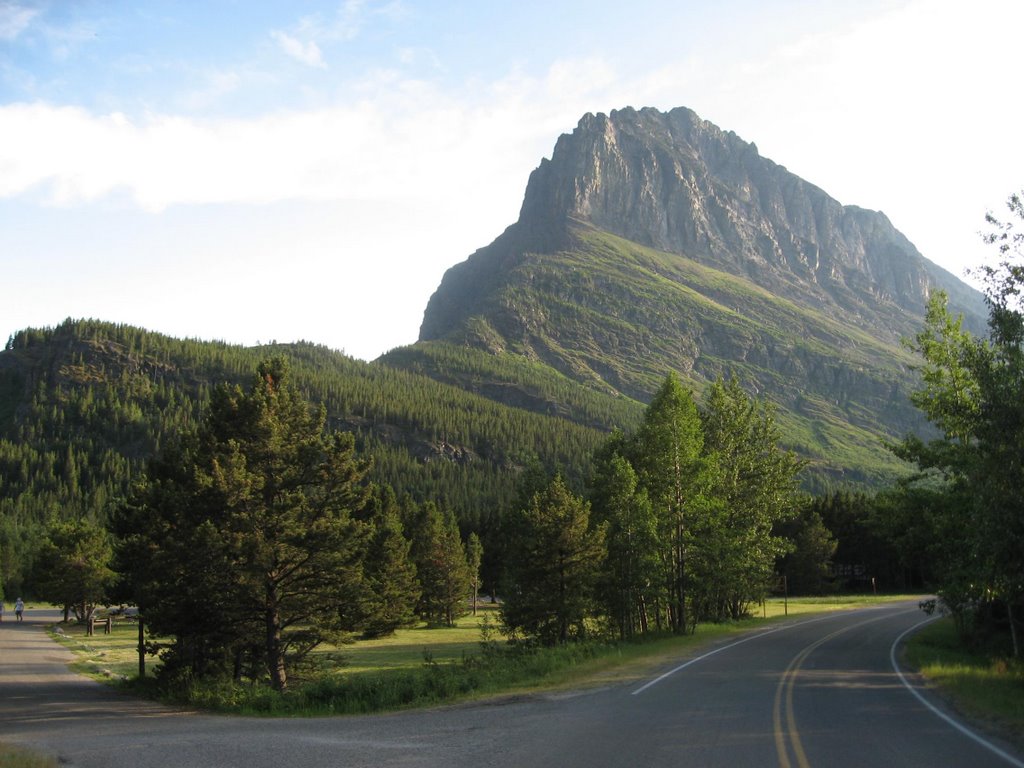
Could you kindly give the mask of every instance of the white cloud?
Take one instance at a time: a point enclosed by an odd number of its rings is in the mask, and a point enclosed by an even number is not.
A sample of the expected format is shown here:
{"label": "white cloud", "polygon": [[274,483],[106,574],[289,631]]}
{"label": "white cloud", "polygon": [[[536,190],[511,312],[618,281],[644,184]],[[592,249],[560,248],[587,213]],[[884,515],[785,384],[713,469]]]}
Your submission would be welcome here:
{"label": "white cloud", "polygon": [[36,9],[29,8],[10,2],[1,2],[0,7],[0,40],[12,41],[18,38],[30,25],[32,21],[39,13]]}
{"label": "white cloud", "polygon": [[170,115],[151,115],[135,120],[120,114],[97,115],[78,108],[23,103],[0,107],[0,132],[6,139],[0,147],[0,198],[28,195],[62,206],[94,201],[125,189],[141,207],[155,212],[176,204],[233,203],[263,203],[281,200],[355,200],[410,199],[444,194],[447,187],[481,182],[506,159],[492,147],[502,145],[502,131],[521,131],[511,123],[494,124],[494,110],[477,110],[445,100],[427,90],[411,88],[402,92],[402,99],[420,106],[403,113],[398,105],[371,104],[268,115],[254,119],[202,120]]}
{"label": "white cloud", "polygon": [[316,42],[311,40],[304,42],[280,30],[271,31],[271,36],[288,56],[308,66],[318,68],[326,68],[326,64],[323,59],[322,53]]}

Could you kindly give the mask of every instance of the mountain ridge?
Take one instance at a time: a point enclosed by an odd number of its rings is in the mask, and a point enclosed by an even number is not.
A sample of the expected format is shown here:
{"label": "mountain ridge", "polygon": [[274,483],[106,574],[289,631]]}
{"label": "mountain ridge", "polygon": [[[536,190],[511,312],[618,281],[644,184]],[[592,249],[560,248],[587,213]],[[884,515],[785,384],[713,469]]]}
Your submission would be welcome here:
{"label": "mountain ridge", "polygon": [[760,153],[754,145],[682,108],[669,111],[624,109],[584,116],[530,175],[518,220],[489,244],[447,271],[425,310],[417,346],[459,345],[542,363],[583,384],[645,402],[668,370],[678,371],[698,393],[715,377],[737,375],[752,392],[772,400],[790,424],[790,443],[842,475],[839,446],[849,444],[853,428],[861,463],[867,451],[885,452],[882,443],[927,426],[907,397],[915,383],[914,359],[900,342],[920,330],[928,297],[938,288],[949,293],[951,310],[965,314],[965,326],[977,332],[985,327],[986,308],[981,294],[923,256],[883,213],[841,203]]}
{"label": "mountain ridge", "polygon": [[[529,178],[519,219],[490,245],[449,270],[425,311],[420,341],[444,335],[444,324],[435,321],[436,306],[444,300],[445,281],[453,281],[460,270],[490,251],[507,249],[545,252],[563,246],[566,221],[580,221],[638,244],[687,257],[749,279],[780,294],[800,295],[805,301],[830,301],[841,311],[855,314],[872,309],[888,309],[889,319],[898,319],[900,309],[920,316],[932,286],[944,287],[951,296],[953,310],[965,312],[969,328],[981,329],[986,313],[981,295],[947,271],[924,258],[884,214],[856,206],[843,206],[822,190],[761,155],[755,146],[680,107],[665,114],[651,108],[614,110],[608,115],[586,114],[572,133],[560,136],[550,159],[544,158]],[[903,320],[894,338],[906,333],[910,324]]]}

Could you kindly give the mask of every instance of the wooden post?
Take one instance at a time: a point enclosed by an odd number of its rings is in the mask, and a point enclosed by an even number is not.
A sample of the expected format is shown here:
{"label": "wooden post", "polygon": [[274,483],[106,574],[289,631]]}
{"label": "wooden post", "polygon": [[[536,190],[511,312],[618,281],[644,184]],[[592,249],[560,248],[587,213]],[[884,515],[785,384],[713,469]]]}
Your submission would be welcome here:
{"label": "wooden post", "polygon": [[138,669],[140,679],[145,677],[145,654],[144,631],[144,624],[141,612],[138,616],[138,660],[139,664]]}
{"label": "wooden post", "polygon": [[111,634],[112,628],[112,624],[113,620],[111,616],[108,616],[105,621],[105,629],[104,634],[108,635]]}

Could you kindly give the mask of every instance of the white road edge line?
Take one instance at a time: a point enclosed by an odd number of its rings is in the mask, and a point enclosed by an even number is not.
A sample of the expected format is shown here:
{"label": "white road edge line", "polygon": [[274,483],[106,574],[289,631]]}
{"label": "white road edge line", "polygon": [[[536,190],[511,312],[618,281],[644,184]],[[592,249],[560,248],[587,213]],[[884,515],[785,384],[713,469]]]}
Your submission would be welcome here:
{"label": "white road edge line", "polygon": [[[688,667],[716,654],[750,641],[758,639],[777,632],[843,616],[850,616],[850,612],[840,611],[813,619],[790,624],[785,624],[770,630],[746,637],[737,641],[715,649],[692,659],[666,672],[633,691],[630,695],[637,695],[667,678]],[[879,610],[876,608],[868,608],[863,611]],[[858,613],[862,611],[854,611]]]}
{"label": "white road edge line", "polygon": [[896,658],[896,648],[906,636],[940,617],[931,617],[907,629],[894,640],[890,650],[890,660],[894,670],[904,686],[925,706],[934,714],[958,731],[968,737],[1017,768],[1024,768],[1024,763],[952,718],[940,710],[923,696],[906,678],[900,668]]}

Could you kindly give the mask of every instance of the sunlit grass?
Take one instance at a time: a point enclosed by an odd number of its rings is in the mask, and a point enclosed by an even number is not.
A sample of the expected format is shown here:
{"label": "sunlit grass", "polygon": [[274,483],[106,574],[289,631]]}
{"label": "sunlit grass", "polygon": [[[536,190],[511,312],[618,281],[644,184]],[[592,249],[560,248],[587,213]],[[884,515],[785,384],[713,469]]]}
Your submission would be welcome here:
{"label": "sunlit grass", "polygon": [[945,618],[927,626],[910,638],[907,645],[907,661],[950,698],[956,707],[970,716],[1005,727],[1009,733],[1024,734],[1024,662],[963,648],[951,618]]}
{"label": "sunlit grass", "polygon": [[[52,635],[63,645],[76,654],[76,660],[71,666],[74,671],[101,680],[121,680],[136,676],[138,672],[138,626],[134,623],[120,621],[113,624],[111,635],[103,634],[102,626],[97,628],[97,635],[87,636],[86,624],[82,623],[61,624],[53,628]],[[149,656],[147,663],[147,668],[156,660]]]}
{"label": "sunlit grass", "polygon": [[58,761],[53,757],[8,744],[0,743],[0,768],[56,768]]}
{"label": "sunlit grass", "polygon": [[429,627],[425,624],[412,628],[400,630],[392,636],[359,641],[336,648],[324,648],[323,653],[341,654],[344,664],[342,668],[346,673],[382,671],[420,666],[428,658],[437,663],[461,660],[465,655],[479,652],[481,625],[485,617],[494,625],[498,620],[498,606],[489,603],[481,606],[476,617],[470,614],[457,619],[455,627]]}

